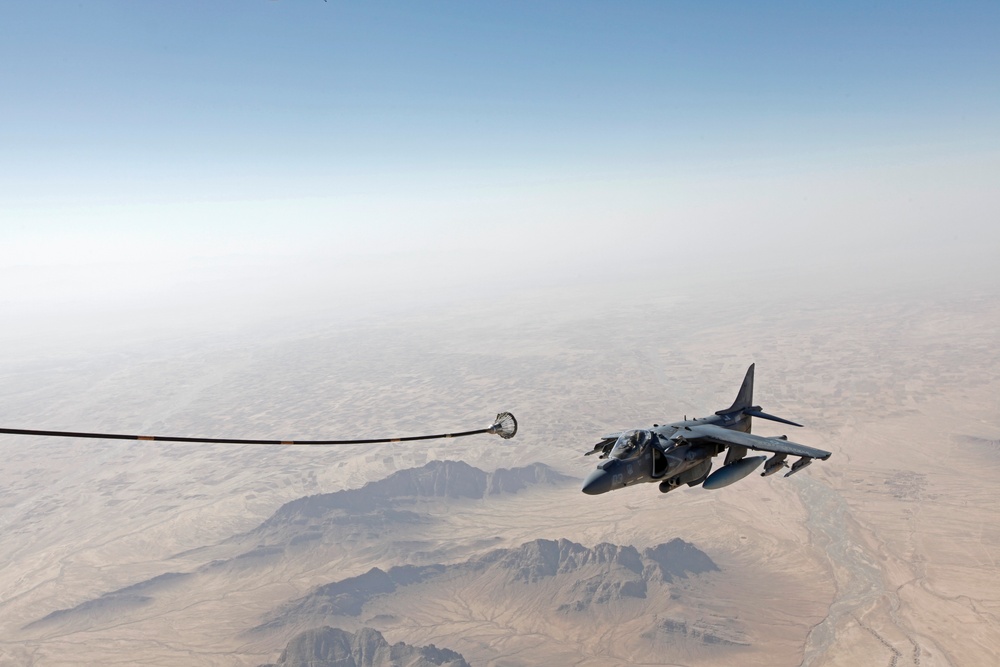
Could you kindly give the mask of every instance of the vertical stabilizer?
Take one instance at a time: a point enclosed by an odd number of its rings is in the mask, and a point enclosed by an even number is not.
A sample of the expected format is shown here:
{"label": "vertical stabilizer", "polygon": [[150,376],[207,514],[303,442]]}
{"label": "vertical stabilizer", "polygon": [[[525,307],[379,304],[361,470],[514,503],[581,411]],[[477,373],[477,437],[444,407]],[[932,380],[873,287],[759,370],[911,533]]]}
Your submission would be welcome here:
{"label": "vertical stabilizer", "polygon": [[748,369],[736,399],[731,407],[718,413],[721,414],[744,410],[753,406],[753,395],[754,373],[755,364],[751,364]]}

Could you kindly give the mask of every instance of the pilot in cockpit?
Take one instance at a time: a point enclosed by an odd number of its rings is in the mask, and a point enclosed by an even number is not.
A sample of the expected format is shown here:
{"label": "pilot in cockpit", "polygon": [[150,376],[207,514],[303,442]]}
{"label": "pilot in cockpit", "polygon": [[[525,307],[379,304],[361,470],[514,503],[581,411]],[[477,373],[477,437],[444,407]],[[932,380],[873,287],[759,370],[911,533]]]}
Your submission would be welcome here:
{"label": "pilot in cockpit", "polygon": [[610,454],[611,458],[622,460],[627,460],[636,458],[647,444],[650,440],[651,435],[648,431],[642,430],[631,430],[623,433],[619,436]]}

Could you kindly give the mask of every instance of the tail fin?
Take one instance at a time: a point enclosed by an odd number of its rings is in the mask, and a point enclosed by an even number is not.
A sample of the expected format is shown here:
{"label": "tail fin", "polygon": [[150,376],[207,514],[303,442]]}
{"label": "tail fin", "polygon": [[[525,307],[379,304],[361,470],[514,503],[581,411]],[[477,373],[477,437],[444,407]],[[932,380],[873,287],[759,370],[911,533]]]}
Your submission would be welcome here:
{"label": "tail fin", "polygon": [[760,406],[753,405],[753,394],[754,372],[755,365],[752,363],[748,369],[736,399],[732,405],[728,409],[717,411],[716,415],[724,415],[739,412],[745,415],[795,426],[801,427],[801,424],[763,412]]}
{"label": "tail fin", "polygon": [[717,414],[722,414],[744,410],[753,407],[753,395],[754,373],[755,364],[751,364],[748,369],[738,394],[734,402],[730,408],[718,412]]}

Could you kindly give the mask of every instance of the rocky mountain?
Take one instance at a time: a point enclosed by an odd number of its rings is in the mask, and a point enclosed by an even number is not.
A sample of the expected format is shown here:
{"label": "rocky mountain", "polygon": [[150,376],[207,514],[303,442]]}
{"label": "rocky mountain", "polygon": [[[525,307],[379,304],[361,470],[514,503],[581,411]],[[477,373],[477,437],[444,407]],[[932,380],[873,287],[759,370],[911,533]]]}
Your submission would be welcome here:
{"label": "rocky mountain", "polygon": [[113,619],[147,605],[154,599],[153,594],[158,591],[169,587],[191,576],[185,573],[169,572],[135,584],[110,592],[70,608],[56,610],[37,620],[25,625],[24,629],[44,628],[58,625],[66,629],[78,626],[84,628],[93,623]]}
{"label": "rocky mountain", "polygon": [[488,473],[461,461],[431,461],[423,466],[398,471],[383,479],[365,484],[361,488],[308,496],[286,503],[252,533],[265,533],[276,526],[313,524],[325,517],[380,512],[388,516],[395,514],[407,519],[412,518],[413,513],[391,508],[409,505],[421,499],[480,499],[493,495],[518,492],[533,485],[565,483],[571,479],[541,463],[510,469],[501,469]]}
{"label": "rocky mountain", "polygon": [[390,645],[378,631],[366,626],[354,633],[327,626],[308,630],[294,637],[282,652],[277,662],[260,667],[469,667],[468,663],[459,653],[432,645],[420,647],[411,646],[402,642]]}
{"label": "rocky mountain", "polygon": [[396,554],[412,543],[411,535],[435,520],[433,516],[416,505],[422,501],[471,501],[517,493],[533,486],[561,484],[572,480],[543,464],[486,472],[461,461],[432,461],[420,467],[400,470],[385,478],[354,489],[304,497],[284,504],[256,529],[229,539],[222,544],[183,553],[186,558],[198,553],[212,554],[203,564],[187,572],[168,572],[85,601],[72,607],[56,610],[26,625],[25,629],[51,628],[84,629],[130,615],[154,603],[158,592],[180,586],[194,586],[200,577],[240,577],[255,576],[266,568],[286,565],[295,554],[309,555],[314,551],[327,554],[346,551],[375,559]]}
{"label": "rocky mountain", "polygon": [[[432,461],[420,467],[400,470],[381,480],[370,482],[359,488],[303,497],[285,504],[253,531],[231,538],[230,544],[252,548],[264,545],[268,547],[316,549],[321,544],[338,548],[350,543],[355,551],[372,558],[398,558],[400,549],[394,549],[393,544],[406,542],[423,532],[428,524],[440,522],[440,511],[433,503],[474,502],[518,493],[534,487],[564,484],[574,480],[541,463],[511,469],[501,468],[489,473],[460,461]],[[369,546],[377,544],[373,553],[363,551]]]}
{"label": "rocky mountain", "polygon": [[384,570],[376,567],[361,575],[347,578],[317,587],[305,596],[278,609],[254,630],[258,632],[325,623],[333,619],[361,616],[375,602],[383,613],[393,610],[393,596],[414,594],[425,601],[472,585],[480,597],[510,596],[544,588],[550,613],[584,612],[592,607],[629,599],[644,600],[651,586],[663,586],[677,579],[719,570],[709,556],[684,540],[677,539],[640,551],[634,547],[603,543],[590,548],[565,539],[556,540],[538,539],[512,549],[497,549],[460,563],[394,567]]}

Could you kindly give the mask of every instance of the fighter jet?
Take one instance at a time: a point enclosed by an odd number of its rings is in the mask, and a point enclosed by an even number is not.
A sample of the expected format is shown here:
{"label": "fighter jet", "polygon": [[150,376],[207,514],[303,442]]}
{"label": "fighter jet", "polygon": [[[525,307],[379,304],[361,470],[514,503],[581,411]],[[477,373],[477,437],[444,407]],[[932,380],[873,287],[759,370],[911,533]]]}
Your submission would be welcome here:
{"label": "fighter jet", "polygon": [[[786,436],[766,437],[750,434],[753,417],[795,426],[800,424],[763,412],[761,406],[753,405],[754,364],[750,364],[735,402],[730,407],[707,417],[688,419],[664,425],[655,424],[649,429],[632,429],[604,436],[586,455],[598,453],[603,462],[585,479],[582,490],[585,494],[595,495],[646,482],[657,482],[661,492],[666,493],[683,485],[692,486],[701,484],[706,489],[722,488],[744,478],[764,463],[762,476],[769,476],[787,467],[786,456],[800,457],[791,466],[785,477],[795,474],[812,463],[813,459],[827,460],[832,453],[788,441]],[[711,473],[712,459],[725,451],[726,455],[723,466]],[[746,456],[749,450],[768,452],[773,456]]]}

